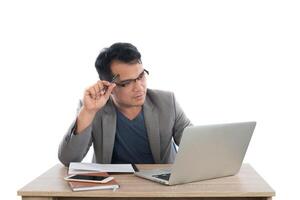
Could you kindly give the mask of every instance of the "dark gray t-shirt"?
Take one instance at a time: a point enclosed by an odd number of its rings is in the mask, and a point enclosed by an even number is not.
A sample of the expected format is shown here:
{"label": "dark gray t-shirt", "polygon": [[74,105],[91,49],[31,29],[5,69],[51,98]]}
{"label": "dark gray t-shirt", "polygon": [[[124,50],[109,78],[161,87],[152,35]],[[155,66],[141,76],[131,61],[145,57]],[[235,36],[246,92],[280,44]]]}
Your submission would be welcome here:
{"label": "dark gray t-shirt", "polygon": [[125,163],[148,164],[153,164],[154,160],[152,154],[149,144],[147,132],[145,125],[143,109],[134,120],[130,120],[125,116],[121,112],[117,111],[117,123],[115,140],[112,158],[112,163]]}

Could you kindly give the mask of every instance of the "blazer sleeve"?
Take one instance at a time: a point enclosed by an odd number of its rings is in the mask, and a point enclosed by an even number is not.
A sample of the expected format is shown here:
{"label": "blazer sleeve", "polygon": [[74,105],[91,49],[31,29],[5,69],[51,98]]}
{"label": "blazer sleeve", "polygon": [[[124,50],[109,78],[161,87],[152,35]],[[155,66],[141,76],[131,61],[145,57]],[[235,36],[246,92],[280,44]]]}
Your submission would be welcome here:
{"label": "blazer sleeve", "polygon": [[173,137],[176,144],[177,145],[179,145],[182,135],[184,129],[189,126],[192,126],[192,124],[190,120],[188,119],[183,110],[179,104],[176,100],[174,94],[173,95],[173,99],[175,114],[175,122],[173,128]]}
{"label": "blazer sleeve", "polygon": [[[76,125],[77,117],[76,118],[71,124],[67,132],[64,136],[59,146],[58,151],[58,157],[61,162],[66,166],[69,166],[70,162],[81,162],[87,153],[92,143],[92,124],[85,128],[82,133],[78,134],[75,134]],[[82,104],[81,100],[77,109],[77,116],[79,112],[82,105]]]}

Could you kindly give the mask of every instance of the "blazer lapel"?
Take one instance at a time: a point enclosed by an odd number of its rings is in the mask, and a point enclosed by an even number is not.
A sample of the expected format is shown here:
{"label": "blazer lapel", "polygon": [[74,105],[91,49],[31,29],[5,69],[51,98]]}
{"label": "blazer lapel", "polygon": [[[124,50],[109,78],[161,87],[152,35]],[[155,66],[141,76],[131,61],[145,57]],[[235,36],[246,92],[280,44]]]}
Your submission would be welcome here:
{"label": "blazer lapel", "polygon": [[155,108],[148,96],[147,95],[146,100],[143,106],[144,117],[145,119],[145,124],[147,131],[149,142],[153,157],[155,163],[159,163],[161,162],[160,153],[160,143],[159,124],[159,120],[158,113]]}
{"label": "blazer lapel", "polygon": [[103,138],[103,163],[111,163],[112,156],[115,138],[116,128],[116,112],[111,99],[110,99],[107,105],[106,107],[105,105],[104,111],[105,113],[102,118]]}
{"label": "blazer lapel", "polygon": [[[147,133],[151,150],[155,163],[161,163],[160,150],[160,141],[159,126],[159,122],[158,113],[155,108],[148,96],[147,97],[143,107],[144,116],[145,120],[145,124],[147,131]],[[102,118],[103,138],[103,163],[111,163],[112,156],[115,138],[116,128],[116,111],[111,99],[105,107],[104,110],[105,113]]]}

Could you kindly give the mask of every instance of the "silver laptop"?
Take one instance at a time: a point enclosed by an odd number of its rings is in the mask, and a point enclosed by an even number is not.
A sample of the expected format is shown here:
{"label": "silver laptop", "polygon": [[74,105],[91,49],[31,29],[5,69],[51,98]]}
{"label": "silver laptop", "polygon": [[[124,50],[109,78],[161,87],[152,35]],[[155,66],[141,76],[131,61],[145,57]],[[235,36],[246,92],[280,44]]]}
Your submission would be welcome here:
{"label": "silver laptop", "polygon": [[222,124],[199,126],[193,126],[185,128],[181,140],[176,158],[174,163],[170,169],[141,170],[134,175],[168,185],[174,185],[209,179],[233,175],[239,171],[256,124],[256,122],[241,122],[239,123]]}

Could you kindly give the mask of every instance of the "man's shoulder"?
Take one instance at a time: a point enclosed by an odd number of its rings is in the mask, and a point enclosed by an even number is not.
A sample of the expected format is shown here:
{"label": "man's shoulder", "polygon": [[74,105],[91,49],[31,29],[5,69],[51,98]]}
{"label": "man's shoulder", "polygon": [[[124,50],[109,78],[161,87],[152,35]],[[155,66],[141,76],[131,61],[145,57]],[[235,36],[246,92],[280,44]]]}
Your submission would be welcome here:
{"label": "man's shoulder", "polygon": [[154,89],[148,89],[147,92],[147,97],[152,103],[153,104],[159,107],[164,106],[172,105],[174,102],[174,93],[169,91],[158,90]]}
{"label": "man's shoulder", "polygon": [[173,92],[161,90],[153,89],[147,89],[147,96],[154,98],[173,98],[174,94]]}

